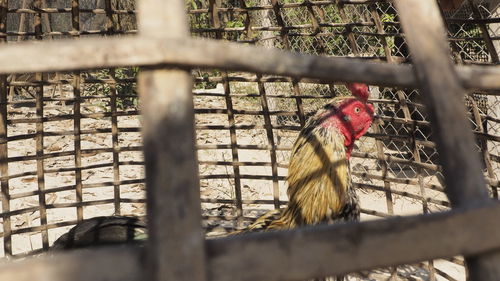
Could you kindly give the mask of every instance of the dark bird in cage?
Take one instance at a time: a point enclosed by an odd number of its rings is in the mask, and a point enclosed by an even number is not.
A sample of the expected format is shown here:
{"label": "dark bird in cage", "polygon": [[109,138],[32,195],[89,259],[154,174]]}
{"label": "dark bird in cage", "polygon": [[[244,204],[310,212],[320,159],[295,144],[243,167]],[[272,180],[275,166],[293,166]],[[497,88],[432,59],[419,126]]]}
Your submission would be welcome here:
{"label": "dark bird in cage", "polygon": [[141,243],[147,238],[145,221],[136,217],[120,216],[102,216],[85,220],[79,223],[57,239],[49,250],[56,251],[107,245],[127,243]]}

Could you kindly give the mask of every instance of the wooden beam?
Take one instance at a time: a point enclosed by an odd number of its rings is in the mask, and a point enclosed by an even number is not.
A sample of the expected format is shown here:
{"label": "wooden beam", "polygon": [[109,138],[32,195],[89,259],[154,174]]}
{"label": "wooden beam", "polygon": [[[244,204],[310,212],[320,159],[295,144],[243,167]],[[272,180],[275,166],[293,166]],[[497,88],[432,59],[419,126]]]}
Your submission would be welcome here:
{"label": "wooden beam", "polygon": [[[452,62],[448,45],[445,36],[444,24],[436,2],[432,0],[396,0],[395,2],[410,50],[420,87],[424,96],[423,100],[428,110],[445,179],[446,187],[445,191],[453,207],[463,207],[489,203],[490,199],[488,194],[479,156],[476,151],[474,139],[463,101],[460,97],[465,93]],[[486,257],[466,257],[470,280],[479,280],[486,281],[500,280],[500,252],[496,254],[491,254]]]}
{"label": "wooden beam", "polygon": [[[336,225],[266,233],[258,233],[205,241],[208,256],[207,273],[210,280],[231,280],[235,281],[258,280],[302,280],[309,279],[317,274],[332,275],[399,264],[404,264],[438,258],[449,257],[462,254],[469,255],[482,254],[500,248],[500,225],[497,220],[500,215],[500,204],[496,203],[470,209],[461,209],[435,214],[393,218],[346,225]],[[92,280],[97,281],[111,280],[138,281],[143,280],[146,273],[142,251],[131,247],[89,249],[65,253],[52,257],[32,258],[22,261],[6,263],[0,266],[0,280],[33,281],[41,280],[62,281]]]}
{"label": "wooden beam", "polygon": [[[237,239],[232,237],[207,242],[207,252],[209,259],[209,280],[227,281],[232,280],[248,281],[253,280],[306,280],[320,276],[331,276],[364,270],[372,269],[470,253],[482,253],[499,247],[500,241],[496,241],[500,232],[500,224],[490,212],[494,209],[500,212],[500,205],[495,203],[495,207],[483,207],[473,210],[467,210],[427,215],[372,221],[359,224],[305,228],[295,232],[272,232],[260,234],[250,234]],[[490,240],[484,244],[478,243],[478,239]],[[480,223],[473,220],[476,216],[481,219]],[[487,238],[483,233],[488,233]]]}
{"label": "wooden beam", "polygon": [[455,10],[460,7],[460,6],[464,0],[438,0],[443,10],[447,11],[451,11]]}
{"label": "wooden beam", "polygon": [[[145,160],[148,236],[146,256],[147,260],[146,279],[156,281],[205,281],[205,252],[203,234],[201,226],[201,209],[198,166],[195,147],[194,108],[192,96],[192,77],[189,71],[176,69],[142,69],[138,78],[141,109],[143,117],[143,137]],[[159,37],[166,42],[173,39],[184,40],[189,36],[184,0],[141,0],[139,4],[139,31],[143,39]],[[138,45],[138,53],[145,52]],[[147,54],[151,56],[157,55],[153,52]]]}
{"label": "wooden beam", "polygon": [[[305,78],[314,78],[332,82],[344,81],[351,82],[357,81],[375,85],[395,86],[416,88],[418,84],[412,66],[370,62],[361,59],[315,56],[240,44],[213,40],[179,38],[171,39],[143,37],[123,37],[102,39],[90,38],[69,41],[65,40],[46,42],[25,42],[0,46],[0,74],[46,71],[64,71],[105,67],[139,65],[146,66],[168,65],[173,66],[220,68],[221,69],[271,74]],[[500,66],[461,66],[458,72],[462,84],[468,89],[500,89]]]}
{"label": "wooden beam", "polygon": [[87,39],[82,39],[78,41],[51,42],[36,44],[10,44],[0,47],[0,73],[71,70],[101,67],[136,65],[155,65],[166,64],[175,66],[223,68],[230,70],[236,70],[303,77],[312,77],[339,80],[356,80],[363,79],[373,83],[386,81],[398,85],[408,86],[414,79],[411,67],[365,62],[359,59],[343,58],[330,58],[294,53],[285,51],[212,40],[175,38],[131,38]]}
{"label": "wooden beam", "polygon": [[33,281],[43,281],[47,280],[56,281],[109,281],[113,280],[120,281],[139,281],[144,280],[145,269],[144,260],[144,252],[137,248],[127,247],[115,247],[95,250],[88,249],[64,253],[53,256],[46,256],[35,258],[29,258],[25,260],[5,263],[0,264],[0,280]]}
{"label": "wooden beam", "polygon": [[469,91],[485,89],[483,90],[499,90],[500,79],[500,67],[496,66],[456,66],[456,70],[460,81],[463,87]]}

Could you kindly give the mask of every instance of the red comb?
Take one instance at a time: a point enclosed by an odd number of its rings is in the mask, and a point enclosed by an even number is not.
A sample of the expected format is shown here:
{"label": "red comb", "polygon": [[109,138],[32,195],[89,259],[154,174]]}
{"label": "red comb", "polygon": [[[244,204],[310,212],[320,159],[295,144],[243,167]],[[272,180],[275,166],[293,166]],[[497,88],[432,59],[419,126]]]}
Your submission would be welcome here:
{"label": "red comb", "polygon": [[367,85],[362,83],[347,83],[347,88],[351,91],[354,96],[365,102],[367,102],[369,95],[369,89]]}

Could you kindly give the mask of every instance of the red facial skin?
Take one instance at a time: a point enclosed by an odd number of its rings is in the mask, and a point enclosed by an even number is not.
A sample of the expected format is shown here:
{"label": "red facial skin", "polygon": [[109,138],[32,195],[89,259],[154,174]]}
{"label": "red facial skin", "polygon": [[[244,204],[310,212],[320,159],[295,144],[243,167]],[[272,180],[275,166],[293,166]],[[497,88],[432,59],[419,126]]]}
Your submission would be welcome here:
{"label": "red facial skin", "polygon": [[347,88],[351,91],[353,95],[366,103],[368,99],[369,95],[369,88],[366,84],[360,83],[349,83],[345,85],[347,86]]}
{"label": "red facial skin", "polygon": [[327,128],[335,127],[343,134],[345,139],[344,144],[346,148],[346,155],[349,160],[354,145],[354,141],[358,139],[366,133],[372,123],[374,115],[374,110],[373,105],[365,103],[355,98],[351,98],[343,102],[337,107],[335,111],[331,112],[331,116],[327,117],[321,124],[322,127]]}

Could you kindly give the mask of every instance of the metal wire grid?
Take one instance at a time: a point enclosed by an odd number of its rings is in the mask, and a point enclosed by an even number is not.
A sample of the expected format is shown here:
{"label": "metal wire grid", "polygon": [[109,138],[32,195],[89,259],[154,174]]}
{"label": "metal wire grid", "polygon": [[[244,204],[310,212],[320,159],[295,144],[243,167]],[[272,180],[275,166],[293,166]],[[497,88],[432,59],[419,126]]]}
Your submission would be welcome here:
{"label": "metal wire grid", "polygon": [[[135,33],[137,28],[135,21],[135,1],[96,0],[84,0],[80,1],[68,0],[10,0],[7,6],[7,28],[0,36],[7,36],[7,41],[26,40],[33,40],[38,36],[45,39],[58,38],[66,38],[74,36],[122,34]],[[35,29],[40,28],[39,33]],[[79,28],[74,28],[76,24]]]}

